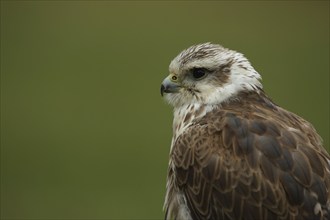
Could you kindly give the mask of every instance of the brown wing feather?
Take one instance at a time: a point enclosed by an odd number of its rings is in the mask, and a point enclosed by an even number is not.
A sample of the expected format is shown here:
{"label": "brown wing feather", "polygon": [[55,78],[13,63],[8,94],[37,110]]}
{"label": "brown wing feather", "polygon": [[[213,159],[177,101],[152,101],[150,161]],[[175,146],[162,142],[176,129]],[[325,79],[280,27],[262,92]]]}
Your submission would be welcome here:
{"label": "brown wing feather", "polygon": [[264,105],[246,106],[244,113],[236,111],[243,107],[241,102],[239,108],[233,105],[222,108],[209,113],[179,136],[171,153],[171,160],[173,176],[169,176],[178,190],[183,193],[192,219],[329,219],[330,192],[329,155],[322,147],[320,138],[310,124],[297,116],[282,109],[269,102],[263,102]]}

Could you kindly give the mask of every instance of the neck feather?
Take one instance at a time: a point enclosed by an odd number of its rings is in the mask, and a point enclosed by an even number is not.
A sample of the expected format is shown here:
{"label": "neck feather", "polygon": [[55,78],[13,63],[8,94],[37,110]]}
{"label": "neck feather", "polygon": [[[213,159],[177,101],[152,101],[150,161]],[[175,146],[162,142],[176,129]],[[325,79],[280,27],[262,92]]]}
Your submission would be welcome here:
{"label": "neck feather", "polygon": [[208,105],[196,103],[195,104],[183,105],[177,108],[174,108],[173,132],[173,138],[172,142],[176,140],[178,136],[182,134],[193,122],[194,120],[204,116],[205,114],[215,108],[215,105]]}

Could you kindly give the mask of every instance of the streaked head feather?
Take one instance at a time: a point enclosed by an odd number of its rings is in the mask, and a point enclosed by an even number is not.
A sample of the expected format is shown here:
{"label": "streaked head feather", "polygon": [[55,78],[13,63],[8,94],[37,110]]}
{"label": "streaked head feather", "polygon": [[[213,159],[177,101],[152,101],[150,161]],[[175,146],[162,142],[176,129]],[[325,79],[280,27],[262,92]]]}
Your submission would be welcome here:
{"label": "streaked head feather", "polygon": [[[183,51],[176,57],[172,61],[169,67],[170,74],[178,77],[180,85],[180,89],[178,93],[169,93],[165,95],[165,99],[176,108],[185,105],[199,103],[197,104],[215,105],[219,104],[231,98],[235,98],[235,95],[241,91],[256,90],[263,87],[260,82],[261,77],[258,73],[251,65],[249,61],[241,53],[225,48],[220,45],[208,43],[195,45]],[[208,70],[209,74],[204,78],[200,80],[196,80],[191,75],[191,71],[195,68],[202,68]]]}

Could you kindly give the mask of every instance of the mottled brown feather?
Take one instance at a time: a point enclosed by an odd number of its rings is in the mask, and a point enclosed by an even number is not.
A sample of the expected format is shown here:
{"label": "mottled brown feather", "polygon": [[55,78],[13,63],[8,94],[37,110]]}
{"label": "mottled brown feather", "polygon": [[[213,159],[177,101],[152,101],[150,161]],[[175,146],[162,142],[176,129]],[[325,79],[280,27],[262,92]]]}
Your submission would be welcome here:
{"label": "mottled brown feather", "polygon": [[[183,192],[191,216],[194,220],[205,219],[245,219],[329,219],[330,189],[329,156],[322,146],[320,138],[311,124],[298,116],[275,105],[261,91],[259,95],[257,92],[240,93],[239,98],[228,102],[208,113],[203,117],[197,120],[176,139],[170,157],[169,181],[170,185],[169,200],[178,191]],[[315,212],[315,206],[318,202],[322,211]],[[171,216],[176,217],[175,210]],[[240,111],[244,108],[244,114]]]}

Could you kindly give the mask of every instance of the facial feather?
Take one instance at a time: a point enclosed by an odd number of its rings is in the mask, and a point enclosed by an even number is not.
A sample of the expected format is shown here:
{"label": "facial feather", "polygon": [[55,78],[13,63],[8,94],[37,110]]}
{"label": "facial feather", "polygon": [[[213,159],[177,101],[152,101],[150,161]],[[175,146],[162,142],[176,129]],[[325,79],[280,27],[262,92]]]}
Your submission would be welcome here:
{"label": "facial feather", "polygon": [[[165,94],[165,98],[169,104],[173,105],[175,108],[190,104],[196,104],[217,105],[231,98],[234,98],[238,92],[246,90],[257,90],[262,87],[260,81],[261,77],[254,69],[244,55],[235,51],[227,49],[219,45],[208,43],[193,46],[183,51],[176,57],[172,61],[169,67],[170,74],[176,76],[178,79],[179,92],[175,93],[169,93]],[[195,79],[192,75],[192,71],[198,68],[203,69],[207,72],[205,77],[202,79]]]}

